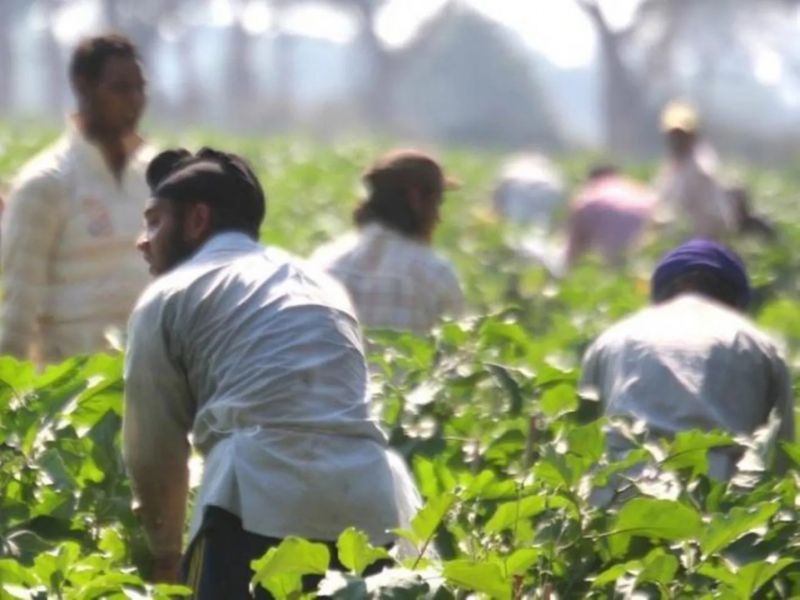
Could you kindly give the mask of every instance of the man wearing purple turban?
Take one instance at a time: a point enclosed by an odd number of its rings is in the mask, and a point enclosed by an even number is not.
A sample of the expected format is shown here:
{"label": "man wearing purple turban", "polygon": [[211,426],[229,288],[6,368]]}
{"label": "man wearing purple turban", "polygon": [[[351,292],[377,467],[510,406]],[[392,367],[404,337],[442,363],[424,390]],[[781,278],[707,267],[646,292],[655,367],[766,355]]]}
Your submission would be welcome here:
{"label": "man wearing purple turban", "polygon": [[[749,303],[750,288],[744,264],[736,254],[718,243],[697,239],[688,242],[664,255],[650,280],[652,305],[612,326],[591,345],[584,357],[581,388],[596,392],[606,415],[631,417],[644,422],[652,435],[669,437],[681,431],[692,429],[709,430],[716,429],[736,434],[750,434],[766,423],[773,410],[780,421],[777,438],[791,441],[794,437],[793,399],[787,366],[776,344],[742,313]],[[729,450],[710,454],[709,474],[722,480],[732,476],[741,451]],[[608,435],[609,451],[623,451],[627,443],[613,435]]]}

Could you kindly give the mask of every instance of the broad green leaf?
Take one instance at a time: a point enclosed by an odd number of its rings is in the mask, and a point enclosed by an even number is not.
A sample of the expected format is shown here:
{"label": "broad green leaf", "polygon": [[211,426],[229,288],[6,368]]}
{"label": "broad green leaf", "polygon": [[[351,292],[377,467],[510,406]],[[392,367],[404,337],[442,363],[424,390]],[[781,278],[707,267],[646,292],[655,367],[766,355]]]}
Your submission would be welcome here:
{"label": "broad green leaf", "polygon": [[521,575],[528,571],[539,559],[542,555],[541,550],[534,548],[523,548],[516,551],[507,558],[505,562],[506,574],[507,577],[512,577],[516,575]]}
{"label": "broad green leaf", "polygon": [[522,349],[526,349],[531,345],[532,340],[528,332],[517,323],[513,323],[503,322],[496,319],[487,319],[484,323],[479,332],[481,343],[491,347],[492,345],[502,346],[508,343],[513,343]]}
{"label": "broad green leaf", "polygon": [[339,560],[345,567],[349,569],[356,575],[360,576],[368,566],[378,560],[389,556],[388,552],[383,548],[371,545],[366,534],[351,527],[342,532],[339,537],[337,543],[338,556]]}
{"label": "broad green leaf", "polygon": [[456,500],[456,495],[448,493],[437,497],[429,499],[425,505],[412,520],[411,524],[412,530],[416,538],[417,543],[423,543],[430,539],[436,531],[444,518]]}
{"label": "broad green leaf", "polygon": [[753,530],[766,524],[773,515],[778,511],[779,505],[775,503],[770,503],[750,508],[734,507],[726,514],[715,515],[710,523],[705,526],[699,542],[705,556],[710,555],[723,549],[735,541]]}
{"label": "broad green leaf", "polygon": [[81,553],[81,549],[79,544],[75,542],[62,542],[54,552],[56,557],[56,563],[60,571],[66,573],[78,560]]}
{"label": "broad green leaf", "polygon": [[72,516],[74,499],[73,494],[66,490],[61,490],[50,488],[44,488],[37,491],[37,502],[31,509],[31,516],[45,515],[60,518],[68,519]]}
{"label": "broad green leaf", "polygon": [[751,598],[759,589],[787,567],[797,562],[794,558],[782,558],[774,562],[758,561],[748,564],[740,568],[738,572],[735,587],[737,592],[744,598]]}
{"label": "broad green leaf", "polygon": [[605,437],[601,425],[597,422],[572,428],[567,432],[567,439],[570,453],[574,453],[580,456],[585,462],[587,466],[596,463],[603,454],[605,447]]}
{"label": "broad green leaf", "polygon": [[82,358],[78,357],[71,357],[59,364],[48,365],[43,372],[35,377],[33,384],[38,390],[45,389],[58,388],[63,386],[66,382],[73,381],[77,378],[86,361]]}
{"label": "broad green leaf", "polygon": [[418,455],[413,457],[413,470],[418,487],[423,497],[429,498],[437,496],[440,492],[440,488],[435,466],[433,461],[421,455]]}
{"label": "broad green leaf", "polygon": [[573,480],[573,473],[564,456],[556,454],[550,454],[536,462],[533,468],[533,472],[537,480],[541,480],[553,488],[569,487]]}
{"label": "broad green leaf", "polygon": [[497,436],[496,432],[483,455],[483,458],[490,464],[497,464],[506,465],[522,453],[526,445],[526,437],[518,428],[513,428],[505,431]]}
{"label": "broad green leaf", "polygon": [[0,389],[0,393],[4,392],[3,388],[13,390],[14,393],[20,393],[30,389],[33,384],[35,375],[35,368],[32,363],[20,361],[8,355],[0,357]]}
{"label": "broad green leaf", "polygon": [[642,567],[641,561],[631,561],[614,565],[603,571],[596,577],[592,583],[592,587],[602,587],[611,583],[615,582],[627,573],[635,570],[639,571]]}
{"label": "broad green leaf", "polygon": [[539,406],[541,410],[546,416],[553,417],[575,410],[578,406],[578,401],[575,389],[573,385],[562,383],[550,388],[544,392],[539,400]]}
{"label": "broad green leaf", "polygon": [[477,476],[471,478],[467,484],[462,497],[466,500],[470,500],[478,497],[487,499],[487,490],[498,483],[497,476],[491,471],[485,470],[480,472]]}
{"label": "broad green leaf", "polygon": [[519,520],[531,518],[546,510],[564,508],[571,512],[575,512],[575,507],[572,502],[560,496],[552,496],[539,495],[523,497],[518,501],[507,502],[500,505],[485,526],[485,530],[490,533],[496,533],[506,529],[511,529]]}
{"label": "broad green leaf", "polygon": [[597,470],[593,475],[594,485],[600,487],[607,485],[610,477],[616,474],[624,471],[634,466],[650,459],[650,453],[644,449],[636,449],[627,453],[621,460],[612,462],[608,465]]}
{"label": "broad green leaf", "polygon": [[718,564],[714,565],[709,563],[705,563],[700,565],[697,571],[700,574],[725,584],[732,588],[735,588],[737,584],[737,575],[728,568],[722,564]]}
{"label": "broad green leaf", "polygon": [[144,582],[141,578],[135,575],[118,572],[113,573],[99,574],[90,582],[76,591],[76,597],[87,600],[93,600],[99,598],[107,598],[110,592],[123,592],[126,586],[143,586]]}
{"label": "broad green leaf", "polygon": [[790,336],[796,339],[800,339],[800,307],[796,301],[785,298],[770,301],[763,309],[758,316],[758,323],[768,329],[781,332],[786,336]]}
{"label": "broad green leaf", "polygon": [[47,473],[50,478],[53,482],[55,489],[66,491],[75,486],[75,478],[65,461],[65,458],[59,450],[54,448],[46,451],[38,458],[41,466]]}
{"label": "broad green leaf", "polygon": [[100,541],[98,545],[99,549],[108,554],[113,561],[120,561],[125,557],[126,551],[125,542],[118,530],[108,527],[103,529],[100,535]]}
{"label": "broad green leaf", "polygon": [[677,469],[690,468],[694,474],[704,474],[708,472],[708,449],[733,445],[734,441],[731,435],[718,431],[706,432],[692,430],[684,432],[679,432],[670,446],[669,454],[662,463],[663,468]]}
{"label": "broad green leaf", "polygon": [[511,591],[510,580],[504,578],[500,568],[496,563],[474,562],[470,560],[452,560],[444,563],[443,573],[446,579],[451,583],[467,589],[487,594],[492,598],[505,599],[511,597]]}
{"label": "broad green leaf", "polygon": [[6,558],[7,559],[0,559],[0,583],[7,584],[17,584],[29,586],[34,586],[42,582],[33,569],[26,568],[15,560]]}
{"label": "broad green leaf", "polygon": [[251,562],[251,567],[255,573],[250,583],[257,585],[261,585],[270,591],[276,597],[285,597],[301,589],[301,576],[307,574],[323,574],[327,570],[330,560],[330,552],[325,544],[315,543],[296,537],[287,537],[276,547],[272,548],[262,557]]}
{"label": "broad green leaf", "polygon": [[666,553],[663,549],[657,548],[647,555],[641,562],[643,568],[639,573],[637,577],[637,582],[654,582],[666,585],[673,581],[679,567],[679,561],[674,555]]}
{"label": "broad green leaf", "polygon": [[780,445],[786,454],[792,461],[796,466],[800,466],[800,443],[796,442],[781,442]]}
{"label": "broad green leaf", "polygon": [[696,537],[702,532],[702,522],[699,514],[690,506],[673,501],[649,498],[634,498],[626,503],[620,510],[616,518],[611,532],[610,547],[611,553],[617,556],[627,551],[630,536],[638,536],[677,541]]}

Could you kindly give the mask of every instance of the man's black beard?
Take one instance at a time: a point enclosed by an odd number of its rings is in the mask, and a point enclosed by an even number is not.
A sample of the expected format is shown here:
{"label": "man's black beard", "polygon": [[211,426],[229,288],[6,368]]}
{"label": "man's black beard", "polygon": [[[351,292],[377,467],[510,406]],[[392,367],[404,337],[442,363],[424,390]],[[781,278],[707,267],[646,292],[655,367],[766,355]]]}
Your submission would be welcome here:
{"label": "man's black beard", "polygon": [[197,250],[197,246],[187,241],[185,236],[183,226],[175,229],[166,249],[165,261],[163,273],[169,272],[190,258]]}

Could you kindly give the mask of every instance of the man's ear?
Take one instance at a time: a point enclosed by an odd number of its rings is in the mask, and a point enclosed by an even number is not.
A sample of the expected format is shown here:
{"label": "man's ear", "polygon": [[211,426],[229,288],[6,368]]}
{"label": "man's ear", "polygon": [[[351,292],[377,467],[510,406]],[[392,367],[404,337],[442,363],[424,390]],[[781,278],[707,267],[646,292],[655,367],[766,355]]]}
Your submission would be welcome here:
{"label": "man's ear", "polygon": [[189,205],[189,209],[186,213],[184,219],[184,234],[186,241],[194,243],[199,243],[205,240],[209,236],[212,227],[211,218],[211,209],[208,203],[202,202],[194,202]]}

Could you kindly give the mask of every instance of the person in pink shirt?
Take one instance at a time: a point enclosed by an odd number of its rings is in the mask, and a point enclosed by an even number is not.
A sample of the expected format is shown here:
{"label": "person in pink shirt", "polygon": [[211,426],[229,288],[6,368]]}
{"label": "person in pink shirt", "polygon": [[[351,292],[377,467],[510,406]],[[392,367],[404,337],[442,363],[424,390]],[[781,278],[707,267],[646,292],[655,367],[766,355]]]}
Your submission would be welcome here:
{"label": "person in pink shirt", "polygon": [[608,264],[620,265],[630,250],[637,245],[652,215],[655,204],[655,196],[649,188],[623,175],[614,166],[604,165],[592,169],[586,182],[571,202],[568,228],[567,267],[573,266],[579,258],[590,252],[598,253]]}

